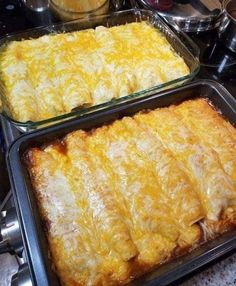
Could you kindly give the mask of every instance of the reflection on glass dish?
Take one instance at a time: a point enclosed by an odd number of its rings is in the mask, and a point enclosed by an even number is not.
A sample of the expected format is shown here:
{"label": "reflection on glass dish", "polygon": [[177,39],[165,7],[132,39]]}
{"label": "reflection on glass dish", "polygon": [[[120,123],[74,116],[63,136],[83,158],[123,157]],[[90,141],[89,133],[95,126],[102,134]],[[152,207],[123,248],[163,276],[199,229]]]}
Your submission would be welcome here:
{"label": "reflection on glass dish", "polygon": [[[169,43],[174,49],[177,55],[181,57],[189,68],[189,73],[172,80],[168,80],[159,84],[154,84],[153,87],[145,88],[140,91],[136,91],[120,98],[116,98],[110,101],[87,108],[83,108],[78,111],[63,114],[46,120],[32,121],[27,122],[23,121],[16,121],[8,117],[12,117],[7,105],[3,105],[7,108],[4,109],[6,117],[20,129],[23,131],[34,129],[40,126],[61,121],[76,116],[80,116],[86,113],[89,113],[133,100],[140,97],[147,96],[153,93],[164,89],[164,88],[176,86],[181,84],[188,80],[192,79],[197,73],[199,71],[198,50],[188,38],[178,38],[175,33],[162,22],[156,14],[150,11],[138,10],[136,9],[90,18],[90,21],[78,20],[70,22],[39,29],[32,30],[25,33],[18,34],[17,36],[9,36],[1,41],[1,46],[14,40],[13,44],[23,39],[37,38],[46,34],[77,31],[88,28],[93,28],[97,26],[103,26],[108,27],[120,25],[128,23],[146,21],[161,32]],[[47,39],[50,37],[46,36],[42,39]],[[1,92],[4,98],[5,93]]]}

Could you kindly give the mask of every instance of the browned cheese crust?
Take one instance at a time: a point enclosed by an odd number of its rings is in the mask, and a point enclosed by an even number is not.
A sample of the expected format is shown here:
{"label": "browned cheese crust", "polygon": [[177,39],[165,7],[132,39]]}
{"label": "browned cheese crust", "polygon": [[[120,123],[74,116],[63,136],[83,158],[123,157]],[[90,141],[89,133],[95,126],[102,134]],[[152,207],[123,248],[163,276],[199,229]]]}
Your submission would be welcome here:
{"label": "browned cheese crust", "polygon": [[204,99],[186,101],[179,105],[139,113],[132,117],[125,117],[110,124],[87,132],[80,130],[68,134],[65,138],[50,143],[45,147],[29,149],[26,155],[27,168],[30,174],[33,188],[47,235],[53,262],[62,284],[66,286],[99,285],[122,285],[162,264],[191,250],[208,240],[236,226],[236,129],[228,122]]}

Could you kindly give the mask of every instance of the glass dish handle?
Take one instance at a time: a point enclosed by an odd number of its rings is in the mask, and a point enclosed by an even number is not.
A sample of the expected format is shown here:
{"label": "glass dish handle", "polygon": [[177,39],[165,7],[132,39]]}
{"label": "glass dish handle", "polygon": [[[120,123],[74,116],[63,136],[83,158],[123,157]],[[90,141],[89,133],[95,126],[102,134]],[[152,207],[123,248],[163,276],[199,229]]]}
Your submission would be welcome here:
{"label": "glass dish handle", "polygon": [[115,9],[115,11],[117,11],[121,10],[124,6],[126,1],[124,0],[113,0],[111,1],[113,6]]}

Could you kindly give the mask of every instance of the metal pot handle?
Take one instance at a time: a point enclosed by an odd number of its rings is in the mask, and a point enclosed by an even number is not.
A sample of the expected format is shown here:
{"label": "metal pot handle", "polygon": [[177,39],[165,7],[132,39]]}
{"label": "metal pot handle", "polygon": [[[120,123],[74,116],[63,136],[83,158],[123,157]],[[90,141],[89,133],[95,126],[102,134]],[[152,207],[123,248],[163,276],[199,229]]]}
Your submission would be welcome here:
{"label": "metal pot handle", "polygon": [[14,274],[12,278],[11,285],[12,286],[33,286],[33,284],[31,278],[30,271],[28,266],[25,262],[24,264],[20,265],[18,271],[18,273]]}
{"label": "metal pot handle", "polygon": [[0,222],[0,254],[8,252],[15,253],[19,255],[21,255],[23,250],[23,246],[21,236],[18,220],[15,208],[12,208],[4,212],[1,213]]}

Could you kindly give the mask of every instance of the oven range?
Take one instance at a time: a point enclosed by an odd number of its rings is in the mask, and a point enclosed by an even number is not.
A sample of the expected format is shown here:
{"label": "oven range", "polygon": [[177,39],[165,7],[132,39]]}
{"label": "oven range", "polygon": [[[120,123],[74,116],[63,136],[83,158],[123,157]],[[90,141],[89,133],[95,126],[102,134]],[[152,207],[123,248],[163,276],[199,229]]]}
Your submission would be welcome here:
{"label": "oven range", "polygon": [[[30,274],[25,256],[16,213],[14,207],[14,203],[9,186],[4,158],[11,143],[22,134],[5,119],[1,117],[0,137],[1,149],[0,162],[0,214],[1,212],[0,221],[0,286],[16,285],[21,286],[28,286],[33,285],[30,278]],[[212,30],[207,32],[191,33],[189,35],[194,42],[198,45],[201,51],[200,58],[201,64],[201,68],[197,78],[200,79],[211,79],[221,83],[236,99],[236,54],[224,47],[220,41],[216,30]],[[3,0],[0,4],[0,35],[1,37],[8,33],[23,30],[55,21],[47,9],[44,15],[38,13],[36,18],[32,16],[22,2],[15,0]],[[236,255],[232,253],[231,262],[234,261],[236,269]],[[235,279],[233,283],[228,285],[236,285]]]}

